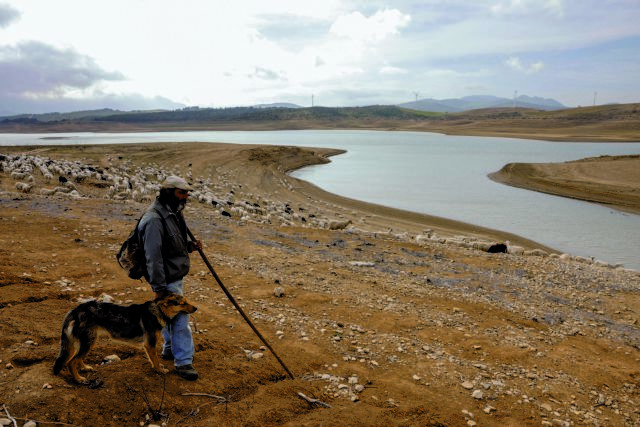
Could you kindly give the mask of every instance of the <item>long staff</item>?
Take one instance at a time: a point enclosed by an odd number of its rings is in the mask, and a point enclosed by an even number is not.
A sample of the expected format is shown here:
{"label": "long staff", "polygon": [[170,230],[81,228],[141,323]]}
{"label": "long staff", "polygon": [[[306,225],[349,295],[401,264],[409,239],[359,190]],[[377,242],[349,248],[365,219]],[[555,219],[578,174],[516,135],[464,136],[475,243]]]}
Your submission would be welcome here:
{"label": "long staff", "polygon": [[[257,329],[250,319],[224,285],[218,276],[202,250],[202,249],[196,247],[203,260],[227,297],[235,307],[252,329],[260,339],[276,358],[281,365],[285,370],[291,379],[295,379],[293,375],[286,366],[270,345]],[[197,241],[188,227],[187,229],[188,234],[192,241]]]}

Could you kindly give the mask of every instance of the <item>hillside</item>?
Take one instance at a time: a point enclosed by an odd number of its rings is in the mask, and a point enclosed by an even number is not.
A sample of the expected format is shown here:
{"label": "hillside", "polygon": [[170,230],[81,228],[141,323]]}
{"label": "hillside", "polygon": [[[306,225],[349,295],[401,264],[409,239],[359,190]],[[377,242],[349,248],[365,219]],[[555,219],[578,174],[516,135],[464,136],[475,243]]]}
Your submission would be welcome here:
{"label": "hillside", "polygon": [[443,113],[419,111],[393,106],[379,106],[336,108],[323,107],[301,108],[263,108],[245,107],[218,109],[186,109],[170,111],[144,112],[116,112],[112,114],[87,115],[59,120],[41,120],[36,116],[0,119],[0,132],[121,132],[199,130],[275,130],[298,129],[364,129],[422,131],[466,135],[493,136],[566,141],[640,141],[640,104],[617,104],[612,105],[549,111],[520,108],[499,108],[479,109],[456,113]]}

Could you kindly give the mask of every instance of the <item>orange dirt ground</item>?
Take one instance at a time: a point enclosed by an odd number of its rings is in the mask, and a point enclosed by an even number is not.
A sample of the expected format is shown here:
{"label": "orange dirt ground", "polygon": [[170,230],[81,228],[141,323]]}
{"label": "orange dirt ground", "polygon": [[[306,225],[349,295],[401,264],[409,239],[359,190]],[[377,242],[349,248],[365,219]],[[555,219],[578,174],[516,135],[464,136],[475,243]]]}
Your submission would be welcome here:
{"label": "orange dirt ground", "polygon": [[[304,150],[215,145],[147,145],[143,147],[9,148],[0,150],[5,155],[22,151],[53,159],[79,159],[83,164],[150,166],[185,175],[191,162],[194,180],[210,177],[219,184],[218,193],[234,191],[236,199],[267,198],[288,203],[301,215],[353,220],[353,230],[314,229],[296,219],[286,225],[222,217],[210,206],[193,200],[184,213],[193,233],[206,244],[204,250],[222,280],[295,376],[292,381],[232,306],[195,253],[186,283],[186,297],[200,309],[192,316],[199,381],[186,382],[171,372],[164,376],[154,373],[142,347],[100,339],[87,360],[96,370],[88,373],[90,385],[76,385],[66,371],[55,377],[50,370],[57,352],[62,318],[81,298],[109,296],[122,303],[139,303],[153,297],[146,283],[128,279],[115,261],[114,254],[148,204],[106,198],[107,189],[91,181],[76,184],[82,198],[41,195],[39,189],[54,187],[36,173],[33,191],[19,194],[9,173],[0,171],[0,417],[14,416],[21,426],[27,419],[55,425],[110,426],[156,425],[181,426],[438,426],[640,425],[640,273],[558,256],[548,249],[528,255],[492,254],[444,241],[416,239],[427,228],[444,237],[460,234],[498,241],[510,236],[436,218],[415,215],[338,198],[285,175],[284,171],[305,163],[320,162],[327,153]],[[114,354],[122,360],[102,365],[103,357]],[[536,243],[519,240],[526,249],[542,249]],[[330,406],[305,401],[299,393]],[[276,286],[285,289],[282,297],[274,296]]]}

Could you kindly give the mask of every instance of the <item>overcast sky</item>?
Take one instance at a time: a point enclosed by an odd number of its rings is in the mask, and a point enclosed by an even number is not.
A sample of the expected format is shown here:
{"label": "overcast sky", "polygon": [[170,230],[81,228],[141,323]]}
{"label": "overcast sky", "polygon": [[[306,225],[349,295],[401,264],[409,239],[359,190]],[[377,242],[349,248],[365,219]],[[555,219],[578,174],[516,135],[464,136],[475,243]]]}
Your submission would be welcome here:
{"label": "overcast sky", "polygon": [[568,106],[640,101],[640,0],[219,0],[0,0],[0,114],[66,111],[107,107],[122,109],[178,108],[183,106],[220,107],[289,102],[305,106],[315,105],[332,106],[355,106],[402,103],[421,98],[455,98],[470,95],[492,95],[511,98],[516,94],[553,98]]}

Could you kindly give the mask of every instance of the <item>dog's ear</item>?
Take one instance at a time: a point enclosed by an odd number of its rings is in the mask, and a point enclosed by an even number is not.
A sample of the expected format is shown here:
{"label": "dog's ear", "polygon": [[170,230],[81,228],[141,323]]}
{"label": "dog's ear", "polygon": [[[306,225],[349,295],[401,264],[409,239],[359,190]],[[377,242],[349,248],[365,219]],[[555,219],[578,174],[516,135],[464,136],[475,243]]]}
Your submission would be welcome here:
{"label": "dog's ear", "polygon": [[163,290],[163,291],[156,293],[156,297],[154,299],[156,302],[164,299],[173,294],[171,292],[167,290]]}

